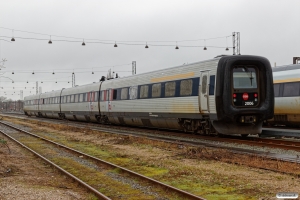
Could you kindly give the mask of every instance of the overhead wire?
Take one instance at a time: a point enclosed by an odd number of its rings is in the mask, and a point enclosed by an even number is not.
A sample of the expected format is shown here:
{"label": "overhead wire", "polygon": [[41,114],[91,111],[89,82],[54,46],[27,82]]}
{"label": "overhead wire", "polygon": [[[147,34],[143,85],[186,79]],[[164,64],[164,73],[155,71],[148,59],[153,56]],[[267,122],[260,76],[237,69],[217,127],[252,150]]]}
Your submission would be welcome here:
{"label": "overhead wire", "polygon": [[[39,33],[30,31],[26,31],[9,28],[4,27],[0,27],[0,29],[4,29],[13,31],[18,32],[34,34],[39,35],[56,37],[74,39],[78,39],[78,41],[70,40],[53,40],[52,38],[53,43],[54,41],[61,42],[81,42],[83,38],[84,38],[85,43],[90,43],[90,44],[94,43],[107,44],[116,44],[116,41],[118,41],[117,45],[118,44],[129,45],[143,45],[150,42],[155,43],[172,43],[179,42],[177,43],[187,42],[191,42],[209,40],[213,40],[217,39],[226,38],[225,39],[230,36],[230,35],[218,37],[204,38],[199,39],[179,40],[174,41],[170,40],[166,40],[164,41],[162,40],[158,41],[152,40],[142,41],[118,40],[89,39],[83,37],[75,37],[59,35],[51,34]],[[16,37],[14,38],[22,39],[41,40],[47,40],[48,42],[48,39],[20,37]],[[153,44],[150,46],[175,46],[173,45],[153,45]],[[189,46],[185,45],[184,47],[204,47],[202,46]],[[1,37],[11,38],[9,36],[0,36]],[[141,44],[132,44],[134,43],[143,43]],[[217,48],[214,46],[212,46],[212,48]],[[93,42],[93,41],[97,41],[98,42]],[[220,47],[218,48],[222,48],[224,47]]]}

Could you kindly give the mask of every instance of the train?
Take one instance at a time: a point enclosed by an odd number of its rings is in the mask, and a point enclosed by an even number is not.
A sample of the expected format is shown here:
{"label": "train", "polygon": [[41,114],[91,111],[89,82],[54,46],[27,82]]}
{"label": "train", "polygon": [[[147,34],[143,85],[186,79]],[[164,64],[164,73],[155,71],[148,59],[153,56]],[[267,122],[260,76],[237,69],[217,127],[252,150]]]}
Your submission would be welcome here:
{"label": "train", "polygon": [[273,118],[274,110],[274,94],[272,70],[268,59],[259,56],[247,55],[230,55],[226,56],[218,56],[212,59],[130,76],[108,79],[103,76],[99,82],[68,88],[24,97],[24,111],[27,116],[33,116],[113,124],[120,125],[149,127],[153,128],[179,130],[186,132],[209,134],[214,133],[246,136],[250,134],[257,134],[261,133],[263,121]]}
{"label": "train", "polygon": [[273,72],[274,86],[275,105],[274,114],[274,118],[266,122],[271,125],[281,125],[293,127],[300,127],[300,64],[292,64],[294,65],[289,65],[274,67],[272,68]]}

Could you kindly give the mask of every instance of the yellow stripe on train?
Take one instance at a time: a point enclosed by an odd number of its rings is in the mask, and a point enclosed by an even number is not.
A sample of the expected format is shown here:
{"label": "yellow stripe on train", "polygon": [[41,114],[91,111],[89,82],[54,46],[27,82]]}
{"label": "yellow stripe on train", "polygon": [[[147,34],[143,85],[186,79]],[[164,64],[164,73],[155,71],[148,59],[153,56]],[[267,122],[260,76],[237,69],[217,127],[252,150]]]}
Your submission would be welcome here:
{"label": "yellow stripe on train", "polygon": [[291,78],[289,79],[277,80],[273,80],[274,85],[275,84],[278,83],[293,82],[300,82],[300,78]]}
{"label": "yellow stripe on train", "polygon": [[195,73],[194,72],[190,72],[190,73],[183,74],[179,74],[175,75],[167,76],[157,78],[153,78],[152,77],[151,82],[157,82],[166,81],[180,79],[192,77],[196,76],[195,75]]}

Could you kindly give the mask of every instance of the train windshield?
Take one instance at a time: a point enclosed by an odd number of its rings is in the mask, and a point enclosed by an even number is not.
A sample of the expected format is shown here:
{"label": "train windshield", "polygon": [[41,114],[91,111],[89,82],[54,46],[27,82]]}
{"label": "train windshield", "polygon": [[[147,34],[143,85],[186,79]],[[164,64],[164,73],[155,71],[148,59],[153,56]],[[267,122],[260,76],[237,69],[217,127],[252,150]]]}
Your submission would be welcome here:
{"label": "train windshield", "polygon": [[257,88],[257,76],[256,69],[252,66],[235,66],[235,67],[233,70],[233,85],[234,89],[245,88]]}

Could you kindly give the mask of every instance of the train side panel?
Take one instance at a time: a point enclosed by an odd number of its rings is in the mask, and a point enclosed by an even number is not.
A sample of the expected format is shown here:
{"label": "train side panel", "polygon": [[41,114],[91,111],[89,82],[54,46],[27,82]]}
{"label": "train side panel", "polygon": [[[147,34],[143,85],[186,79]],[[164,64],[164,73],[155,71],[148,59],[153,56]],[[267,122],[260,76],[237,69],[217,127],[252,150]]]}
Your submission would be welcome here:
{"label": "train side panel", "polygon": [[39,104],[39,116],[51,118],[59,118],[60,108],[60,96],[61,90],[57,90],[59,91],[55,91],[41,94],[40,97]]}
{"label": "train side panel", "polygon": [[99,116],[98,98],[98,94],[100,82],[96,83],[82,86],[79,86],[67,89],[62,90],[61,99],[61,115],[65,118],[71,120],[90,121],[97,122],[97,116]]}
{"label": "train side panel", "polygon": [[274,118],[267,121],[271,124],[275,125],[300,126],[300,67],[299,63],[294,65],[280,66],[273,68],[274,86],[275,101],[275,105]]}
{"label": "train side panel", "polygon": [[[202,119],[201,111],[201,104],[199,101],[199,89],[201,86],[200,76],[202,70],[209,73],[208,80],[214,80],[210,85],[215,86],[216,67],[217,69],[218,58],[211,61],[198,63],[186,65],[130,77],[105,81],[101,88],[101,98],[100,105],[101,115],[107,117],[111,123],[132,125],[139,126],[155,127],[175,129],[187,129],[192,130],[192,128],[183,125],[189,123],[191,126],[191,120]],[[215,100],[214,95],[214,87],[210,95],[208,94],[205,103],[208,109],[202,111],[202,113],[208,117],[212,115],[216,116]],[[205,89],[209,91],[209,81],[206,81]],[[115,93],[116,97],[111,95]],[[122,100],[122,94],[124,98]],[[212,76],[215,78],[210,78]]]}
{"label": "train side panel", "polygon": [[38,116],[39,114],[38,115],[39,109],[39,96],[41,95],[37,94],[39,95],[31,95],[24,98],[24,108],[23,108],[25,115],[30,116]]}

